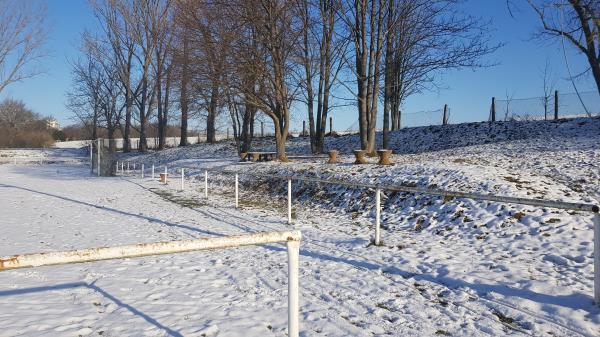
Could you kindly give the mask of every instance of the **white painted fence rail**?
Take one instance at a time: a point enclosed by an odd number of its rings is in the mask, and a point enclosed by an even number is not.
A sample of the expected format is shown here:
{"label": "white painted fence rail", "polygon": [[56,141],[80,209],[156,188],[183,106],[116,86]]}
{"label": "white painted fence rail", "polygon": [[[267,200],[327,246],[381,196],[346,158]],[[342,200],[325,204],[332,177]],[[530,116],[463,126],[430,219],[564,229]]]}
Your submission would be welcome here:
{"label": "white painted fence rail", "polygon": [[299,250],[301,235],[300,231],[287,231],[283,232],[267,232],[233,236],[195,239],[191,240],[147,243],[121,246],[92,248],[76,250],[16,255],[0,258],[0,272],[8,270],[46,266],[80,263],[107,260],[180,253],[214,249],[218,249],[283,242],[287,242],[288,264],[288,336],[293,337],[299,336]]}
{"label": "white painted fence rail", "polygon": [[[204,168],[204,190],[205,198],[208,198],[208,171],[223,174],[235,174],[235,203],[238,207],[239,175],[283,180],[287,180],[287,202],[288,224],[292,223],[291,213],[292,207],[292,180],[304,182],[321,183],[375,190],[375,230],[373,242],[376,246],[382,245],[381,238],[380,222],[381,214],[381,194],[382,190],[449,197],[466,198],[475,200],[517,204],[589,212],[593,214],[594,248],[594,302],[600,307],[600,207],[594,204],[578,203],[516,197],[443,190],[439,189],[424,188],[402,185],[384,185],[363,183],[298,176],[287,176],[233,171],[218,169]],[[198,167],[187,167],[192,171]]]}

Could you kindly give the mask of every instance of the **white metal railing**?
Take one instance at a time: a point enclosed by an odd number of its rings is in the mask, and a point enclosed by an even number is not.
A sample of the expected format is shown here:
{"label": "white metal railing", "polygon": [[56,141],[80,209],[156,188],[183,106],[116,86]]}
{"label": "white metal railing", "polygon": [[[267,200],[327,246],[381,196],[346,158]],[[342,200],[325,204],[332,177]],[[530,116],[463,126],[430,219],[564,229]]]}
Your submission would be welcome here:
{"label": "white metal railing", "polygon": [[254,245],[283,242],[287,242],[288,266],[288,336],[293,337],[299,337],[299,246],[301,238],[301,231],[286,231],[284,232],[267,232],[233,236],[195,239],[191,240],[147,243],[119,246],[91,248],[75,250],[16,255],[0,258],[0,271],[45,266],[70,264],[97,261],[169,254]]}
{"label": "white metal railing", "polygon": [[[373,189],[375,193],[375,217],[373,242],[376,246],[381,245],[380,219],[381,215],[381,190],[439,196],[465,198],[477,200],[518,204],[580,211],[592,213],[593,217],[594,245],[594,302],[600,306],[600,211],[599,205],[591,204],[566,202],[516,197],[472,193],[457,191],[451,191],[402,185],[388,185],[372,184],[315,178],[299,176],[287,176],[272,174],[264,174],[239,171],[229,171],[217,169],[204,168],[204,195],[208,199],[208,171],[212,172],[235,175],[235,206],[238,206],[239,190],[239,175],[243,175],[271,179],[287,180],[287,223],[292,224],[292,180],[307,182],[330,184],[358,188]],[[181,168],[182,189],[183,191],[183,181],[185,177],[184,168]],[[199,169],[190,166],[189,169]],[[165,173],[167,168],[165,164]]]}

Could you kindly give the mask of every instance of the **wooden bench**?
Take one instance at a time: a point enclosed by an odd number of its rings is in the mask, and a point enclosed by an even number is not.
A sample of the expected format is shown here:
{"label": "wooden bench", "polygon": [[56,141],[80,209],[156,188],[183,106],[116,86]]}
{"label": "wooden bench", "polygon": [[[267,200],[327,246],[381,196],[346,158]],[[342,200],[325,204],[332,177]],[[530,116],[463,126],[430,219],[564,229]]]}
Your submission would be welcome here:
{"label": "wooden bench", "polygon": [[273,161],[276,157],[276,152],[249,152],[245,154],[245,158],[242,158],[242,160],[255,162],[264,161],[264,162],[269,161]]}

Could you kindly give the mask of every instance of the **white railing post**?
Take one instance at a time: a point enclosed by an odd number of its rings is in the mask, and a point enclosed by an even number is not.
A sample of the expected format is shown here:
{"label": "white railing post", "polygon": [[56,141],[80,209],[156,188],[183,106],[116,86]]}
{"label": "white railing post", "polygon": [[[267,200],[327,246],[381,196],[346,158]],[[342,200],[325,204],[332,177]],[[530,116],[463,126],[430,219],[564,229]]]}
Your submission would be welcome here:
{"label": "white railing post", "polygon": [[144,179],[144,168],[145,168],[143,163],[142,162],[141,169],[141,178]]}
{"label": "white railing post", "polygon": [[287,206],[288,220],[288,224],[291,224],[292,222],[292,207],[291,209],[292,201],[292,183],[291,179],[288,179],[287,182],[287,188],[288,186],[287,193]]}
{"label": "white railing post", "polygon": [[236,172],[235,177],[235,208],[238,208],[239,204],[239,188],[238,175]]}
{"label": "white railing post", "polygon": [[124,162],[121,162],[121,174],[124,175]]}
{"label": "white railing post", "polygon": [[156,165],[152,164],[152,179],[155,179],[155,166]]}
{"label": "white railing post", "polygon": [[596,305],[600,306],[600,214],[596,213],[593,220],[594,224],[594,297]]}
{"label": "white railing post", "polygon": [[185,177],[184,168],[181,168],[181,189],[183,192],[184,188],[184,181]]}
{"label": "white railing post", "polygon": [[377,246],[381,245],[380,244],[380,197],[381,191],[378,187],[376,190],[376,194],[375,219],[375,235],[374,244]]}
{"label": "white railing post", "polygon": [[136,164],[134,161],[133,166],[133,170],[135,174],[136,168]]}
{"label": "white railing post", "polygon": [[209,171],[205,170],[204,189],[205,198],[208,198],[208,172]]}
{"label": "white railing post", "polygon": [[116,164],[116,173],[118,176],[119,172],[119,161],[116,161],[115,166]]}
{"label": "white railing post", "polygon": [[97,139],[97,172],[97,176],[100,176],[101,171],[100,166],[101,166],[100,151],[100,139]]}
{"label": "white railing post", "polygon": [[287,241],[288,261],[288,337],[299,337],[299,260],[299,241]]}
{"label": "white railing post", "polygon": [[90,164],[91,174],[93,174],[93,139],[90,144]]}
{"label": "white railing post", "polygon": [[127,161],[127,174],[131,173],[130,172],[130,163],[131,162]]}

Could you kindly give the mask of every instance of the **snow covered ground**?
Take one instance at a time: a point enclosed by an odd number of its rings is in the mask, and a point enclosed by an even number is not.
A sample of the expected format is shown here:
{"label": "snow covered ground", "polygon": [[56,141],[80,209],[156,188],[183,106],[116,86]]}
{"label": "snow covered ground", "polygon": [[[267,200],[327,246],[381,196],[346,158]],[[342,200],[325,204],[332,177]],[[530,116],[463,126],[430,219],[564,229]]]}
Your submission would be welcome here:
{"label": "snow covered ground", "polygon": [[[495,336],[502,335],[567,336],[600,335],[600,310],[593,305],[593,248],[591,215],[581,212],[387,192],[383,199],[383,247],[372,246],[373,191],[294,182],[294,227],[303,231],[301,247],[301,330],[303,335],[348,336],[392,335],[397,336]],[[0,203],[5,209],[1,222],[0,255],[266,231],[290,229],[285,222],[285,183],[241,176],[241,209],[233,208],[232,175],[210,175],[210,198],[203,198],[203,167],[251,173],[294,175],[430,187],[533,198],[594,203],[600,199],[600,120],[582,119],[560,123],[534,122],[440,128],[420,128],[400,131],[393,135],[395,167],[353,166],[349,155],[342,156],[342,164],[326,165],[322,158],[297,159],[290,163],[237,163],[233,145],[227,142],[126,157],[131,161],[146,164],[146,178],[141,180],[137,171],[120,177],[92,178],[86,165],[0,166]],[[0,272],[0,335],[40,335],[259,336],[286,335],[286,261],[284,245],[269,246]],[[167,186],[148,178],[153,163],[159,172],[167,162],[171,173],[181,167],[189,168],[185,191],[180,191],[176,174]],[[328,146],[348,153],[357,143],[352,136],[328,139]],[[291,153],[307,154],[305,139],[294,139],[289,146]],[[272,146],[266,139],[259,146]]]}

